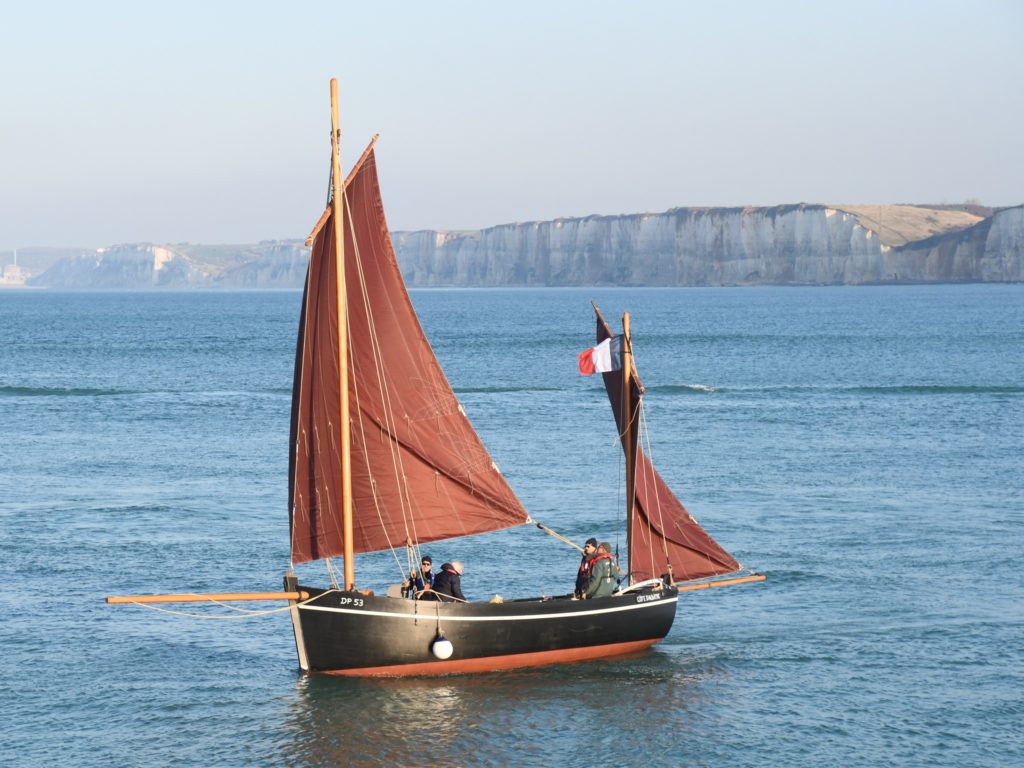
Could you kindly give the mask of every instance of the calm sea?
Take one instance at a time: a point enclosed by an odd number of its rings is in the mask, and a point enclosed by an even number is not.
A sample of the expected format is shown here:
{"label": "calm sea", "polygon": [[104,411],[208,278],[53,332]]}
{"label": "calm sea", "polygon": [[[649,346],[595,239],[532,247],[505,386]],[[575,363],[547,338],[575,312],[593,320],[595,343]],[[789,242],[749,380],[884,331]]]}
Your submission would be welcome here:
{"label": "calm sea", "polygon": [[[766,584],[683,594],[676,623],[666,642],[638,658],[499,674],[389,682],[300,677],[288,617],[177,607],[229,619],[202,619],[103,604],[105,594],[277,589],[288,564],[286,446],[298,293],[67,294],[0,292],[0,764],[23,766],[200,765],[1010,766],[1024,763],[1024,482],[1024,286],[972,285],[931,287],[417,291],[412,300],[465,409],[533,517],[579,541],[591,535],[616,541],[621,463],[608,404],[598,381],[577,376],[576,354],[593,343],[592,297],[611,319],[631,310],[639,371],[645,383],[654,462],[694,515],[742,563],[770,575]],[[468,564],[463,588],[475,598],[567,592],[578,560],[571,549],[531,527],[428,546],[435,561],[457,558]],[[358,561],[358,582],[379,589],[399,579],[395,557],[385,552]],[[325,583],[322,563],[299,571],[311,583]]]}

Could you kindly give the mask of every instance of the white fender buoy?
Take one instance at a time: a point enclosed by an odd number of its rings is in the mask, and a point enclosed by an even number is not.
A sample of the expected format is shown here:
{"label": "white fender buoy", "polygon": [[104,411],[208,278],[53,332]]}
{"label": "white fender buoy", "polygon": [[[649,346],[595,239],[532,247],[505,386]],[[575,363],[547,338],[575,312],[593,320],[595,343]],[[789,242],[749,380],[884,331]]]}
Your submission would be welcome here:
{"label": "white fender buoy", "polygon": [[450,658],[454,650],[453,644],[442,634],[438,634],[431,647],[432,652],[437,659],[444,660]]}

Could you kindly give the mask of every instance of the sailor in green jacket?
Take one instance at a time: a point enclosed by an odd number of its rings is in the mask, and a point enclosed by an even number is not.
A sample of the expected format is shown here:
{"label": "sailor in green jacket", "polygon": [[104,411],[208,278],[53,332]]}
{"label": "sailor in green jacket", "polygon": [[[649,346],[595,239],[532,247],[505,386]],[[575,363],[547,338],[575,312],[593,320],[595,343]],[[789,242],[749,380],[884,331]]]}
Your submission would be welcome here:
{"label": "sailor in green jacket", "polygon": [[610,552],[610,543],[602,542],[598,547],[596,554],[590,564],[589,577],[585,593],[585,599],[592,599],[611,595],[618,580],[622,575],[622,571],[615,562]]}

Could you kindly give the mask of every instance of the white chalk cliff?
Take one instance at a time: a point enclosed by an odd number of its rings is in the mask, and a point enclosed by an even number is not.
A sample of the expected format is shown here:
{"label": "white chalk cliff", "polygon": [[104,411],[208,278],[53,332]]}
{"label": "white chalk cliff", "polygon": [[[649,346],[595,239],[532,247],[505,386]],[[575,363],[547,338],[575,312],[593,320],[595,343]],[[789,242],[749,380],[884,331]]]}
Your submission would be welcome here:
{"label": "white chalk cliff", "polygon": [[[1003,209],[986,216],[914,206],[832,206],[801,204],[761,208],[678,208],[663,213],[589,217],[502,225],[474,232],[393,232],[392,236],[402,271],[409,286],[551,286],[594,285],[709,286],[769,284],[790,285],[822,285],[903,282],[1024,282],[1024,206]],[[131,244],[65,257],[28,281],[37,286],[67,289],[297,289],[303,284],[309,252],[300,241],[271,241],[255,245],[219,246]]]}
{"label": "white chalk cliff", "polygon": [[393,235],[405,278],[412,285],[460,286],[483,285],[680,285],[849,284],[904,282],[1024,281],[1024,207],[1005,209],[968,227],[891,246],[857,214],[835,207],[806,204],[765,208],[677,208],[661,214],[604,216],[504,225],[470,233],[416,232]]}

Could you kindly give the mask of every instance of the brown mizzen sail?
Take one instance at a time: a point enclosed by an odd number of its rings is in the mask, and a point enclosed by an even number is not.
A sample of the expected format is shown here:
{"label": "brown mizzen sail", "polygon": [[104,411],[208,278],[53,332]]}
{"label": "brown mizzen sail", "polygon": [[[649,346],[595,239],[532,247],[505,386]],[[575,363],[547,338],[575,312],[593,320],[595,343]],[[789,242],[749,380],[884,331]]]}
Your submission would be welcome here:
{"label": "brown mizzen sail", "polygon": [[[349,375],[354,552],[365,552],[404,546],[408,540],[420,543],[495,530],[525,523],[528,516],[466,418],[425,337],[402,280],[387,227],[377,179],[375,156],[371,149],[347,183],[343,202],[350,361]],[[341,466],[336,258],[332,214],[314,238],[301,314],[293,391],[290,461],[291,560],[294,564],[342,554]]]}
{"label": "brown mizzen sail", "polygon": [[[628,563],[633,580],[639,581],[671,574],[674,581],[678,582],[730,573],[740,569],[740,564],[704,531],[670,490],[637,442],[640,401],[643,390],[635,374],[630,389],[633,428],[629,430],[628,445],[623,415],[623,378],[621,370],[602,374],[625,451],[631,451],[635,459],[635,507],[630,523]],[[596,307],[597,316],[597,342],[601,343],[613,334]]]}

